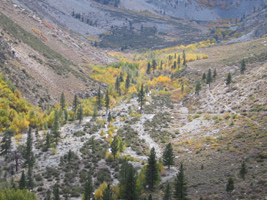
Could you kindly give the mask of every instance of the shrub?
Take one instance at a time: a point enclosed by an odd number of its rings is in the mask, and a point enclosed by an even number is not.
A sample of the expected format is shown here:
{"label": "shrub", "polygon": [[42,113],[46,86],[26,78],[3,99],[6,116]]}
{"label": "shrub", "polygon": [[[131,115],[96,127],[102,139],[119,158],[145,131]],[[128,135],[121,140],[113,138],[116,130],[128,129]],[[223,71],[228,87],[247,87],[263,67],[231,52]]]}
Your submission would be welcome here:
{"label": "shrub", "polygon": [[223,114],[223,118],[225,119],[229,119],[231,116],[232,115],[228,112],[227,112]]}
{"label": "shrub", "polygon": [[57,151],[54,147],[52,150],[52,154],[54,155],[58,152]]}

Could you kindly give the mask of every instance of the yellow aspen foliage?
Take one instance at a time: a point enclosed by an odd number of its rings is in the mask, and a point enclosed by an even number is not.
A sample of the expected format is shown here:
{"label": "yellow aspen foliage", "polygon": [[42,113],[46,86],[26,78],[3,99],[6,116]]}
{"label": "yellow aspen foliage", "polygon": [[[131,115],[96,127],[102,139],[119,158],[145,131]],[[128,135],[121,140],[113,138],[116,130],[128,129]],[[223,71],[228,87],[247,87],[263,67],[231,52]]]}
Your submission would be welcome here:
{"label": "yellow aspen foliage", "polygon": [[95,199],[98,200],[102,200],[103,193],[102,192],[99,188],[95,193]]}

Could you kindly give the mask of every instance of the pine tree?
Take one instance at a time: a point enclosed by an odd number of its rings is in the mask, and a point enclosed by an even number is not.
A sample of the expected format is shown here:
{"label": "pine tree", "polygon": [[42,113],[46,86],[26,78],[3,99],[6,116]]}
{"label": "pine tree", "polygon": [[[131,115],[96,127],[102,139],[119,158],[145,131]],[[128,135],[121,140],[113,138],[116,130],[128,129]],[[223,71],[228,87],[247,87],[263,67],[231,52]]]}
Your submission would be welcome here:
{"label": "pine tree", "polygon": [[213,77],[215,80],[216,75],[217,77],[216,67],[213,72]]}
{"label": "pine tree", "polygon": [[68,120],[68,112],[65,108],[63,112],[64,114],[64,119],[66,123]]}
{"label": "pine tree", "polygon": [[158,169],[156,158],[156,153],[154,147],[151,150],[150,154],[148,158],[148,163],[145,175],[145,178],[146,182],[150,189],[154,189],[153,188],[157,180],[159,179],[160,175]]}
{"label": "pine tree", "polygon": [[179,172],[177,174],[175,181],[175,187],[174,198],[177,200],[187,200],[187,188],[186,184],[187,185],[185,177],[184,172],[183,164],[181,163],[179,170]]}
{"label": "pine tree", "polygon": [[229,71],[226,81],[226,85],[228,85],[230,89],[230,86],[230,85],[232,81],[231,74]]}
{"label": "pine tree", "polygon": [[150,74],[150,71],[151,67],[150,62],[148,62],[147,67],[146,73],[149,74]]}
{"label": "pine tree", "polygon": [[245,161],[243,161],[241,165],[241,168],[239,173],[242,179],[245,180],[245,175],[248,173]]}
{"label": "pine tree", "polygon": [[56,146],[58,143],[58,137],[60,137],[60,131],[59,133],[60,123],[59,125],[58,113],[56,109],[55,111],[54,118],[54,122],[52,126],[52,132],[54,136],[56,139]]}
{"label": "pine tree", "polygon": [[19,182],[19,189],[22,190],[26,188],[26,181],[24,171],[22,171],[21,178]]}
{"label": "pine tree", "polygon": [[35,132],[35,136],[37,139],[39,135],[39,131],[38,128],[36,128]]}
{"label": "pine tree", "polygon": [[79,124],[81,124],[81,122],[83,119],[83,109],[81,105],[80,106],[78,109],[77,114],[77,119],[79,120]]}
{"label": "pine tree", "polygon": [[119,80],[120,82],[124,82],[123,73],[121,71],[120,74]]}
{"label": "pine tree", "polygon": [[108,184],[106,189],[104,190],[102,199],[105,200],[113,200],[112,193],[112,191],[110,187],[110,184]]}
{"label": "pine tree", "polygon": [[91,174],[89,173],[87,177],[86,184],[85,182],[84,189],[84,196],[83,200],[91,200],[92,197],[93,199],[93,194],[94,190],[93,185]]}
{"label": "pine tree", "polygon": [[58,184],[56,183],[53,188],[53,190],[54,200],[60,200],[60,198]]}
{"label": "pine tree", "polygon": [[70,161],[72,156],[72,152],[73,151],[69,150],[67,159],[68,161],[69,163]]}
{"label": "pine tree", "polygon": [[108,122],[110,122],[112,121],[112,117],[110,111],[108,114],[108,120],[107,118]]}
{"label": "pine tree", "polygon": [[178,70],[180,68],[181,60],[181,58],[179,54],[177,62],[178,64]]}
{"label": "pine tree", "polygon": [[231,194],[234,189],[234,181],[231,177],[230,179],[229,177],[228,182],[226,186],[226,190],[231,196]]}
{"label": "pine tree", "polygon": [[49,189],[46,194],[45,200],[51,200],[51,191]]}
{"label": "pine tree", "polygon": [[153,73],[153,75],[156,68],[157,64],[155,59],[153,59],[152,62]]}
{"label": "pine tree", "polygon": [[65,110],[64,109],[66,105],[65,96],[63,91],[60,98],[60,104],[61,110]]}
{"label": "pine tree", "polygon": [[201,85],[199,81],[197,81],[195,90],[195,94],[199,95],[199,91],[201,90]]}
{"label": "pine tree", "polygon": [[152,197],[152,195],[150,193],[148,200],[153,200]]}
{"label": "pine tree", "polygon": [[101,104],[102,100],[101,95],[100,85],[97,93],[97,103],[98,109],[101,109]]}
{"label": "pine tree", "polygon": [[186,57],[185,50],[183,50],[183,64],[185,67],[186,63]]}
{"label": "pine tree", "polygon": [[125,182],[124,189],[122,191],[122,199],[129,200],[137,200],[139,197],[137,190],[136,180],[137,181],[136,173],[132,165],[130,163],[127,167],[127,172]]}
{"label": "pine tree", "polygon": [[166,147],[166,148],[163,154],[163,164],[168,166],[168,169],[170,169],[170,165],[173,165],[174,163],[174,157],[173,148],[171,143],[169,143]]}
{"label": "pine tree", "polygon": [[115,86],[115,88],[117,92],[118,93],[119,93],[120,87],[120,81],[118,76],[116,79]]}
{"label": "pine tree", "polygon": [[203,81],[207,80],[206,79],[206,75],[204,71],[202,78]]}
{"label": "pine tree", "polygon": [[32,140],[31,129],[30,127],[28,132],[26,144],[25,159],[26,159],[25,164],[27,164],[29,167],[32,163],[31,162],[32,158],[31,160],[32,152]]}
{"label": "pine tree", "polygon": [[171,190],[170,185],[168,182],[166,188],[165,193],[163,199],[164,200],[171,200]]}
{"label": "pine tree", "polygon": [[163,65],[162,61],[160,61],[160,65],[159,69],[162,70],[163,69],[162,65]]}
{"label": "pine tree", "polygon": [[113,140],[111,144],[111,151],[114,158],[114,161],[116,156],[116,155],[119,149],[117,137],[115,136],[113,139]]}
{"label": "pine tree", "polygon": [[51,134],[47,133],[46,138],[46,148],[49,149],[50,147],[50,135]]}
{"label": "pine tree", "polygon": [[0,155],[6,155],[8,152],[11,146],[11,136],[7,133],[5,133],[1,143],[2,143],[1,146],[1,151],[2,151]]}
{"label": "pine tree", "polygon": [[109,106],[110,102],[109,93],[107,89],[106,91],[105,100],[105,104],[106,110],[107,112],[110,106],[110,104]]}
{"label": "pine tree", "polygon": [[75,94],[72,106],[72,109],[76,115],[76,113],[78,105],[78,99],[77,94]]}
{"label": "pine tree", "polygon": [[145,99],[145,95],[143,85],[142,83],[141,88],[141,89],[138,94],[138,102],[140,102],[141,106],[140,113],[141,115],[141,113]]}
{"label": "pine tree", "polygon": [[244,74],[244,72],[246,69],[246,64],[244,59],[242,59],[241,66],[240,70],[241,74]]}
{"label": "pine tree", "polygon": [[210,84],[212,81],[211,69],[209,69],[208,74],[206,79],[206,83],[209,84],[209,88],[210,86]]}
{"label": "pine tree", "polygon": [[125,84],[125,88],[128,90],[130,86],[130,77],[131,79],[130,74],[127,74],[127,76]]}
{"label": "pine tree", "polygon": [[176,60],[175,62],[174,60],[173,69],[176,69],[177,65],[176,67]]}

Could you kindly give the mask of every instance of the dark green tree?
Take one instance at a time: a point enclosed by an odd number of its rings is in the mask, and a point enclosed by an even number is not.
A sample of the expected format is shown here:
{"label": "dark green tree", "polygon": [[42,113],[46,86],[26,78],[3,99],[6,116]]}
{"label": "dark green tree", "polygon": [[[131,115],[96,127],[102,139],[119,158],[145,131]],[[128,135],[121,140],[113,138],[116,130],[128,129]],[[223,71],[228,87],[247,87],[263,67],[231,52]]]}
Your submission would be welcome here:
{"label": "dark green tree", "polygon": [[100,86],[99,86],[97,94],[97,103],[98,109],[101,109],[102,97],[101,93]]}
{"label": "dark green tree", "polygon": [[195,94],[199,95],[199,91],[201,90],[201,85],[199,81],[197,81],[195,90]]}
{"label": "dark green tree", "polygon": [[124,73],[120,72],[120,77],[119,78],[120,82],[124,82],[123,74]]}
{"label": "dark green tree", "polygon": [[11,146],[11,136],[7,133],[5,133],[1,143],[1,153],[0,155],[6,155],[8,152]]}
{"label": "dark green tree", "polygon": [[175,60],[174,62],[173,67],[173,69],[176,69],[177,65]]}
{"label": "dark green tree", "polygon": [[183,50],[183,64],[185,67],[186,63],[186,57],[185,50]]}
{"label": "dark green tree", "polygon": [[204,71],[202,78],[203,81],[207,80],[206,79],[206,75]]}
{"label": "dark green tree", "polygon": [[33,157],[32,148],[32,138],[31,129],[30,127],[27,135],[26,147],[25,152],[25,164],[29,166],[32,166],[33,165],[32,161],[33,161],[32,155]]}
{"label": "dark green tree", "polygon": [[60,104],[61,110],[65,110],[64,109],[66,106],[66,104],[64,92],[62,92],[60,99]]}
{"label": "dark green tree", "polygon": [[185,178],[183,165],[182,162],[179,169],[179,173],[178,171],[175,181],[175,185],[174,198],[177,200],[185,200],[189,199],[187,197],[187,187],[186,178]]}
{"label": "dark green tree", "polygon": [[244,59],[243,58],[241,62],[241,66],[240,70],[241,74],[244,74],[244,72],[246,69],[246,64]]}
{"label": "dark green tree", "polygon": [[120,87],[120,81],[118,76],[116,79],[115,86],[115,88],[117,92],[118,93],[119,93]]}
{"label": "dark green tree", "polygon": [[158,181],[160,177],[160,176],[157,163],[156,157],[156,153],[154,147],[151,150],[150,154],[148,158],[148,163],[147,168],[145,174],[145,178],[146,182],[149,187],[149,189],[153,189],[154,186],[157,180]]}
{"label": "dark green tree", "polygon": [[110,122],[112,121],[112,117],[110,112],[109,111],[107,121]]}
{"label": "dark green tree", "polygon": [[60,133],[59,130],[60,126],[58,114],[57,110],[55,110],[54,118],[54,122],[52,126],[52,132],[54,136],[56,139],[56,146],[58,143],[58,138],[60,137]]}
{"label": "dark green tree", "polygon": [[150,74],[151,67],[150,62],[148,62],[147,67],[146,73],[149,74]]}
{"label": "dark green tree", "polygon": [[46,138],[46,148],[49,149],[50,147],[50,135],[51,134],[47,133]]}
{"label": "dark green tree", "polygon": [[155,59],[153,59],[152,62],[153,73],[154,75],[154,72],[156,69],[157,64]]}
{"label": "dark green tree", "polygon": [[241,165],[240,172],[239,173],[242,179],[245,180],[245,176],[248,172],[245,161],[243,161]]}
{"label": "dark green tree", "polygon": [[217,77],[216,67],[213,72],[213,77],[215,80],[216,75]]}
{"label": "dark green tree", "polygon": [[67,160],[68,158],[68,162],[70,162],[72,156],[72,152],[73,151],[69,150]]}
{"label": "dark green tree", "polygon": [[84,199],[82,200],[91,200],[92,197],[93,199],[93,194],[94,190],[93,185],[91,174],[89,173],[87,177],[86,184],[85,182],[84,189]]}
{"label": "dark green tree", "polygon": [[109,94],[108,90],[106,90],[105,101],[106,112],[108,112],[108,110],[110,106],[110,101]]}
{"label": "dark green tree", "polygon": [[166,148],[163,154],[163,164],[168,166],[168,169],[170,169],[170,165],[173,165],[174,163],[174,157],[173,148],[171,143],[169,143],[166,147]]}
{"label": "dark green tree", "polygon": [[119,149],[119,146],[118,141],[116,135],[113,139],[113,140],[111,144],[111,151],[114,158],[114,161],[116,156],[116,155]]}
{"label": "dark green tree", "polygon": [[60,200],[60,198],[58,184],[56,183],[53,188],[53,190],[54,200]]}
{"label": "dark green tree", "polygon": [[19,189],[22,190],[26,188],[26,181],[24,171],[22,171],[21,178],[19,182]]}
{"label": "dark green tree", "polygon": [[51,191],[49,189],[46,194],[45,200],[51,200]]}
{"label": "dark green tree", "polygon": [[210,84],[212,81],[211,69],[209,69],[208,74],[206,79],[206,83],[209,84],[209,88],[210,86]]}
{"label": "dark green tree", "polygon": [[177,62],[178,64],[178,70],[180,68],[181,60],[181,58],[179,54]]}
{"label": "dark green tree", "polygon": [[230,86],[230,85],[232,81],[231,73],[229,71],[226,81],[226,85],[228,85],[230,89]]}
{"label": "dark green tree", "polygon": [[39,136],[39,132],[38,128],[36,128],[35,133],[35,137],[38,138]]}
{"label": "dark green tree", "polygon": [[129,200],[135,200],[139,199],[139,196],[136,183],[137,179],[136,172],[131,164],[128,164],[127,167],[126,178],[123,186],[122,195],[122,199]]}
{"label": "dark green tree", "polygon": [[148,200],[153,200],[152,197],[152,195],[150,193]]}
{"label": "dark green tree", "polygon": [[163,199],[164,200],[171,200],[171,188],[169,183],[168,182],[166,188],[165,193]]}
{"label": "dark green tree", "polygon": [[125,88],[128,90],[130,86],[130,77],[131,79],[130,74],[127,74],[127,76],[125,84]]}
{"label": "dark green tree", "polygon": [[231,197],[232,192],[234,189],[234,181],[231,177],[230,179],[229,177],[228,182],[226,186],[226,190],[228,194],[229,193]]}
{"label": "dark green tree", "polygon": [[138,94],[138,103],[139,101],[141,105],[140,108],[141,106],[140,113],[140,115],[143,107],[143,105],[145,101],[145,95],[144,88],[142,87],[144,87],[142,83],[141,88]]}
{"label": "dark green tree", "polygon": [[81,105],[80,105],[77,112],[77,119],[79,120],[79,124],[81,124],[81,122],[83,119],[83,109]]}
{"label": "dark green tree", "polygon": [[75,94],[72,106],[72,109],[76,115],[77,108],[79,103],[78,100],[77,94]]}
{"label": "dark green tree", "polygon": [[103,191],[103,195],[102,199],[105,200],[114,200],[113,195],[112,197],[113,193],[111,189],[110,184],[108,184],[106,189]]}
{"label": "dark green tree", "polygon": [[162,70],[163,69],[162,65],[163,65],[162,61],[160,61],[160,65],[159,69]]}
{"label": "dark green tree", "polygon": [[30,164],[28,167],[27,182],[27,186],[28,190],[29,190],[33,189],[34,185],[34,182],[32,172],[32,167]]}

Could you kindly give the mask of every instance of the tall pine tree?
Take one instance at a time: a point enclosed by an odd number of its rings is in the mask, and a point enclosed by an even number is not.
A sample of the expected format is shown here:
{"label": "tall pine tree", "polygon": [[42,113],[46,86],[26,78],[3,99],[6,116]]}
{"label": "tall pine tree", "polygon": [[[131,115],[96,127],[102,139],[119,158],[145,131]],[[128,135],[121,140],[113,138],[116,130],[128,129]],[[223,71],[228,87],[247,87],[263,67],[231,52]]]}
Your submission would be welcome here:
{"label": "tall pine tree", "polygon": [[83,109],[81,105],[80,105],[77,112],[77,119],[79,120],[79,124],[81,124],[81,122],[83,119]]}
{"label": "tall pine tree", "polygon": [[148,62],[147,67],[146,73],[149,74],[150,74],[151,67],[150,62]]}
{"label": "tall pine tree", "polygon": [[52,126],[52,132],[54,136],[56,139],[56,146],[58,143],[58,138],[60,137],[60,133],[59,130],[60,126],[58,114],[57,110],[55,110],[54,117],[54,122]]}
{"label": "tall pine tree", "polygon": [[173,165],[174,163],[174,157],[173,148],[171,143],[169,143],[166,147],[166,148],[163,154],[163,164],[168,166],[168,169],[170,169],[170,165]]}
{"label": "tall pine tree", "polygon": [[127,172],[125,182],[124,188],[122,192],[122,199],[129,200],[135,200],[139,199],[139,195],[137,189],[137,183],[136,185],[137,180],[136,173],[132,165],[130,163],[127,167]]}
{"label": "tall pine tree", "polygon": [[209,69],[208,74],[206,79],[206,83],[209,84],[209,88],[212,81],[211,69]]}
{"label": "tall pine tree", "polygon": [[76,115],[76,113],[78,105],[78,99],[77,94],[75,94],[72,106],[72,109]]}
{"label": "tall pine tree", "polygon": [[243,161],[241,165],[240,172],[239,173],[242,179],[245,180],[245,176],[247,173],[248,172],[247,169],[245,161]]}
{"label": "tall pine tree", "polygon": [[98,109],[101,109],[101,105],[102,101],[101,93],[100,86],[99,86],[97,94],[97,105]]}
{"label": "tall pine tree", "polygon": [[155,59],[153,59],[152,62],[153,73],[153,75],[156,68],[157,64]]}
{"label": "tall pine tree", "polygon": [[106,90],[105,101],[106,112],[108,112],[108,110],[110,106],[110,101],[109,94],[108,90]]}
{"label": "tall pine tree", "polygon": [[241,66],[240,70],[241,74],[244,74],[244,72],[246,69],[246,64],[244,59],[243,58],[241,62]]}
{"label": "tall pine tree", "polygon": [[85,182],[84,189],[84,196],[83,200],[91,200],[93,198],[93,194],[94,190],[93,185],[91,174],[89,173],[87,177],[86,184]]}
{"label": "tall pine tree", "polygon": [[156,153],[154,147],[151,150],[150,154],[148,158],[148,163],[145,175],[145,179],[147,184],[149,187],[149,189],[153,189],[155,184],[159,180],[160,176],[157,163],[156,157]]}
{"label": "tall pine tree", "polygon": [[113,193],[111,189],[110,184],[108,184],[106,189],[103,191],[103,195],[102,199],[105,200],[114,200],[113,195]]}
{"label": "tall pine tree", "polygon": [[64,92],[62,92],[60,99],[60,104],[61,110],[65,110],[64,109],[66,106],[66,104]]}
{"label": "tall pine tree", "polygon": [[229,71],[226,81],[226,85],[228,85],[229,86],[229,90],[230,89],[230,85],[232,81],[231,73]]}
{"label": "tall pine tree", "polygon": [[140,115],[141,113],[145,99],[145,94],[143,86],[143,85],[142,83],[141,88],[138,94],[138,102],[140,102],[141,106],[139,107],[141,107],[140,111]]}
{"label": "tall pine tree", "polygon": [[195,94],[199,95],[199,91],[201,90],[201,85],[199,81],[197,81],[195,90]]}
{"label": "tall pine tree", "polygon": [[183,164],[181,163],[179,170],[179,171],[176,176],[175,183],[175,187],[174,198],[177,200],[185,200],[189,199],[187,197],[187,188],[186,184],[187,185],[185,177],[184,172]]}
{"label": "tall pine tree", "polygon": [[164,200],[171,200],[171,188],[169,183],[168,182],[166,188],[165,193],[163,199]]}
{"label": "tall pine tree", "polygon": [[24,171],[22,171],[21,178],[19,182],[19,189],[22,190],[26,188],[26,181]]}
{"label": "tall pine tree", "polygon": [[125,83],[125,87],[127,91],[128,91],[128,90],[130,86],[130,77],[131,79],[130,74],[127,74],[126,82]]}
{"label": "tall pine tree", "polygon": [[113,139],[113,140],[111,144],[111,151],[114,158],[114,161],[116,156],[116,155],[119,149],[117,137],[115,136]]}

